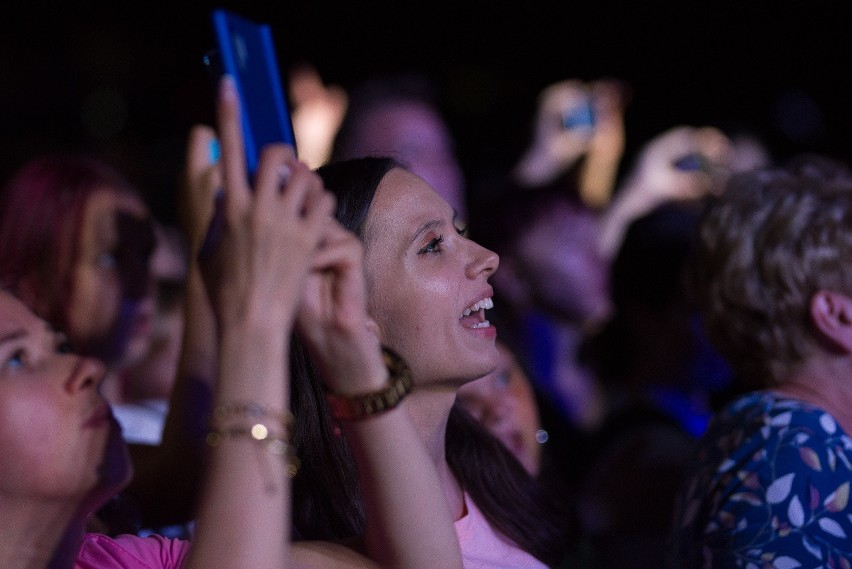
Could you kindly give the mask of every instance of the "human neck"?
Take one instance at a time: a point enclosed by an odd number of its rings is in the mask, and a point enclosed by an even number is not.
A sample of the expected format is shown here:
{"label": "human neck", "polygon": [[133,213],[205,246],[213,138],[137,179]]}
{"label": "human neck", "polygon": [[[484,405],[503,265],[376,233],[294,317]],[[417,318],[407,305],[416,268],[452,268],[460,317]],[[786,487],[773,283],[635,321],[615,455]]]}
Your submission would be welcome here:
{"label": "human neck", "polygon": [[414,390],[408,399],[407,409],[422,441],[437,470],[450,511],[455,520],[460,519],[465,513],[463,493],[461,486],[447,463],[446,456],[446,432],[449,415],[456,398],[456,390],[446,389],[419,388]]}
{"label": "human neck", "polygon": [[74,564],[85,529],[85,517],[75,513],[74,509],[65,504],[61,505],[30,500],[8,499],[4,496],[0,501],[0,510],[3,514],[0,518],[0,567],[7,569],[70,569]]}
{"label": "human neck", "polygon": [[772,390],[781,394],[813,404],[830,413],[840,424],[847,434],[852,434],[852,390],[848,385],[849,378],[852,373],[852,359],[844,358],[837,359],[813,359],[800,366],[784,380],[782,384]]}

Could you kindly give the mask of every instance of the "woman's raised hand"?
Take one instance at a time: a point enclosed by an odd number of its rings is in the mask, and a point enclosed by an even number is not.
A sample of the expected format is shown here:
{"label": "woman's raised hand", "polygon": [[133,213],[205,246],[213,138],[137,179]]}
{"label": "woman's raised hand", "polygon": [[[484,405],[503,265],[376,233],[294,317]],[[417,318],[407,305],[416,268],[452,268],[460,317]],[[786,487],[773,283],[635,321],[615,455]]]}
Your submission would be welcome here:
{"label": "woman's raised hand", "polygon": [[221,163],[222,197],[219,205],[222,227],[205,269],[207,286],[220,323],[252,314],[262,318],[281,316],[283,311],[291,324],[301,295],[301,288],[329,224],[335,207],[334,197],[324,189],[321,179],[305,165],[297,160],[291,147],[283,144],[267,145],[262,152],[252,188],[246,168],[240,122],[238,100],[233,82],[226,77],[222,82],[218,110],[219,135],[222,149]]}
{"label": "woman's raised hand", "polygon": [[335,221],[326,224],[322,247],[314,258],[313,266],[305,282],[297,322],[298,332],[306,343],[322,373],[323,379],[331,390],[338,393],[359,393],[376,389],[384,384],[387,375],[379,348],[379,340],[370,324],[366,307],[366,289],[363,262],[363,246],[358,238]]}

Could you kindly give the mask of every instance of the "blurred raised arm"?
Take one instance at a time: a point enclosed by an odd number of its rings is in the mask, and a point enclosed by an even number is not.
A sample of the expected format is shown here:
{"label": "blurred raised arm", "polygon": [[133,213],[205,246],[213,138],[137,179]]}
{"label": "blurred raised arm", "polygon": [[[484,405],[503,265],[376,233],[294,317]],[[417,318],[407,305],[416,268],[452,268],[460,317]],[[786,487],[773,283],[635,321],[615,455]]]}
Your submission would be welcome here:
{"label": "blurred raised arm", "polygon": [[186,567],[265,567],[278,569],[290,566],[290,473],[297,464],[290,451],[289,376],[287,350],[304,282],[334,209],[334,200],[323,188],[320,178],[296,159],[291,148],[279,144],[264,147],[253,189],[249,185],[242,145],[238,105],[232,81],[222,80],[218,111],[219,132],[222,148],[221,232],[203,261],[204,279],[216,318],[218,345],[218,380],[214,388],[213,410],[207,442],[211,446],[197,518],[197,531]]}

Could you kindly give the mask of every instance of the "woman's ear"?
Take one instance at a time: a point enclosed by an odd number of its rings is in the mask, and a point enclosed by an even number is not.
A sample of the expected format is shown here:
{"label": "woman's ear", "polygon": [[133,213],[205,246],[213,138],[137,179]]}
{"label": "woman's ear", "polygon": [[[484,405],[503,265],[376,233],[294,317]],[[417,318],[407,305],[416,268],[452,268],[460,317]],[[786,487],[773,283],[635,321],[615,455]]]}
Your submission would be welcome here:
{"label": "woman's ear", "polygon": [[812,296],[809,308],[810,321],[822,338],[827,341],[833,346],[852,354],[852,298],[839,292],[828,290],[820,290]]}

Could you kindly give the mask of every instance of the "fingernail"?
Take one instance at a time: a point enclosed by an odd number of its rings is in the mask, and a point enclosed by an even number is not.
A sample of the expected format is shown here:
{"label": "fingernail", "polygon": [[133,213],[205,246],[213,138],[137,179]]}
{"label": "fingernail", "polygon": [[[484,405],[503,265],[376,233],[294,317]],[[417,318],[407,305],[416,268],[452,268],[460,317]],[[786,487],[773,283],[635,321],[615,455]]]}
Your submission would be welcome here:
{"label": "fingernail", "polygon": [[224,100],[236,100],[237,96],[236,90],[236,86],[234,80],[232,76],[226,74],[222,76],[220,83],[220,97]]}

